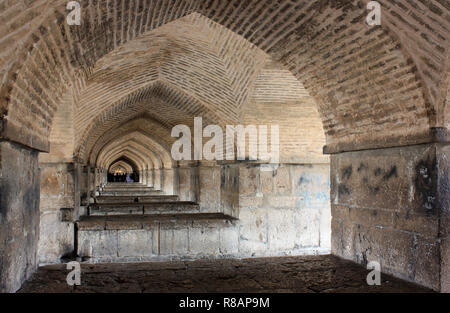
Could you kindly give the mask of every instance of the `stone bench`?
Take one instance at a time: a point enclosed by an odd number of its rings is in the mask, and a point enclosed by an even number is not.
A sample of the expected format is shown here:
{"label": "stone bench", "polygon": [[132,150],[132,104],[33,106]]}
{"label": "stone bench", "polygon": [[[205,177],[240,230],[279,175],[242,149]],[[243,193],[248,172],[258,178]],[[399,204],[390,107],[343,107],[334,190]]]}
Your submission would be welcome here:
{"label": "stone bench", "polygon": [[151,196],[100,196],[95,199],[96,203],[100,204],[107,203],[132,203],[139,202],[137,203],[146,202],[174,202],[179,200],[179,197],[176,195],[155,195]]}
{"label": "stone bench", "polygon": [[77,233],[77,254],[84,260],[92,263],[99,262],[127,262],[154,261],[181,258],[196,258],[208,255],[216,255],[220,257],[237,251],[238,237],[230,235],[229,230],[236,229],[235,218],[219,213],[198,213],[196,214],[166,214],[133,216],[135,215],[115,216],[95,216],[83,217],[76,223]]}
{"label": "stone bench", "polygon": [[200,209],[199,205],[192,202],[177,201],[175,202],[155,202],[133,203],[110,203],[94,204],[89,206],[88,214],[91,216],[102,215],[148,215],[180,213],[198,213]]}

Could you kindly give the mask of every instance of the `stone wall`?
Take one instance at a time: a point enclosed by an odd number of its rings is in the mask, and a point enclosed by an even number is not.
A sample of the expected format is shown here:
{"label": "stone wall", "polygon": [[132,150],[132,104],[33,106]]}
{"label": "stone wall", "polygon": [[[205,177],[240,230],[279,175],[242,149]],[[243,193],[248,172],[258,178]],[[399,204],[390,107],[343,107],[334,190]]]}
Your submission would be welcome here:
{"label": "stone wall", "polygon": [[14,292],[19,289],[21,285],[37,269],[37,260],[36,256],[39,234],[39,185],[38,152],[13,143],[2,141],[0,145],[0,292]]}
{"label": "stone wall", "polygon": [[449,195],[448,146],[430,144],[405,147],[344,153],[332,156],[331,169],[332,175],[331,182],[332,230],[332,253],[364,264],[371,261],[380,262],[383,272],[438,290],[448,290],[448,229]]}
{"label": "stone wall", "polygon": [[75,208],[74,197],[74,165],[66,163],[43,163],[39,164],[41,175],[40,212],[40,234],[38,252],[38,260],[40,264],[56,263],[60,262],[60,258],[67,254],[70,254],[74,249],[74,224],[67,221],[63,222],[63,216],[62,208]]}
{"label": "stone wall", "polygon": [[[91,261],[133,261],[193,258],[247,257],[264,256],[295,255],[330,253],[330,235],[329,164],[301,165],[288,164],[268,171],[268,167],[258,164],[243,163],[222,166],[222,185],[217,202],[226,201],[230,204],[237,200],[233,191],[233,180],[239,179],[239,219],[201,219],[194,216],[181,220],[173,219],[169,221],[156,217],[150,222],[90,223],[80,223],[78,232],[79,244],[78,252],[80,256],[89,257]],[[206,174],[215,170],[210,167],[202,167]],[[220,179],[221,166],[216,168]],[[217,195],[214,188],[211,196]],[[239,172],[239,177],[231,175]],[[210,186],[204,182],[201,186]]]}

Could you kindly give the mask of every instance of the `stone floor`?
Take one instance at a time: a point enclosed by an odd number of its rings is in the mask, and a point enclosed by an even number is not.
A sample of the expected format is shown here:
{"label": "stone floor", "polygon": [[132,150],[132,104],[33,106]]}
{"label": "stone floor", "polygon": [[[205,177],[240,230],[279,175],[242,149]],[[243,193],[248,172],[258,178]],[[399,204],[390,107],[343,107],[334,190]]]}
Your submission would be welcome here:
{"label": "stone floor", "polygon": [[237,260],[233,259],[141,263],[90,264],[83,263],[81,269],[81,286],[69,287],[66,282],[66,276],[69,271],[62,265],[42,266],[22,288],[19,292],[55,292],[59,293],[74,292],[133,292],[137,293],[148,292],[152,293],[157,292],[269,292],[295,292],[308,293],[331,292],[429,292],[431,291],[383,274],[381,286],[367,286],[366,277],[369,271],[363,267],[330,255],[321,256],[261,258]]}

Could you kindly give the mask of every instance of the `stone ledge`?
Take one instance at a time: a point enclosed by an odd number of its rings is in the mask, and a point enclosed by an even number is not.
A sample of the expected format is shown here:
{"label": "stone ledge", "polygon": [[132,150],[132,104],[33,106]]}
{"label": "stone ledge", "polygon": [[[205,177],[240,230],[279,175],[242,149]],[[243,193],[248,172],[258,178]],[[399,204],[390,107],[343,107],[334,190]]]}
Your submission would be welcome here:
{"label": "stone ledge", "polygon": [[89,209],[89,215],[93,216],[96,215],[147,215],[181,213],[196,213],[201,211],[199,205],[193,202],[178,202],[158,202],[136,203],[107,203],[91,205]]}
{"label": "stone ledge", "polygon": [[166,214],[140,215],[102,216],[88,216],[82,217],[76,223],[78,230],[112,230],[135,229],[144,229],[150,226],[154,226],[156,222],[167,224],[176,223],[174,224],[181,223],[199,221],[209,222],[226,221],[232,221],[237,219],[221,213],[193,213],[189,214]]}
{"label": "stone ledge", "polygon": [[328,144],[323,147],[323,154],[337,154],[347,152],[390,148],[393,148],[409,146],[438,143],[450,143],[450,130],[442,127],[437,127],[435,128],[431,128],[425,133],[407,136],[400,136],[385,138],[383,140],[379,139],[375,139],[364,142],[355,141],[344,143],[336,143]]}

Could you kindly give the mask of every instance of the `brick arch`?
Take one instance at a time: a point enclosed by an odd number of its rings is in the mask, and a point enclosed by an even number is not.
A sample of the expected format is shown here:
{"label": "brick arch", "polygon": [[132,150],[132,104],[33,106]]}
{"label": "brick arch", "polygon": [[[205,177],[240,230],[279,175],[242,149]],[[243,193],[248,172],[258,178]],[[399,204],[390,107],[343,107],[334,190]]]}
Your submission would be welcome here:
{"label": "brick arch", "polygon": [[96,158],[96,165],[104,165],[105,160],[108,160],[110,155],[119,149],[128,145],[133,146],[138,151],[142,152],[143,155],[148,155],[149,159],[151,159],[152,163],[159,168],[171,168],[173,164],[169,152],[148,134],[138,131],[133,131],[116,138],[107,143],[99,152]]}
{"label": "brick arch", "polygon": [[142,133],[149,137],[167,150],[170,150],[170,144],[173,142],[174,138],[170,136],[170,130],[148,116],[138,116],[123,123],[119,122],[117,123],[118,127],[113,128],[104,132],[92,145],[88,145],[85,150],[86,152],[81,159],[84,163],[96,164],[94,163],[101,149],[109,143],[122,136],[135,132]]}
{"label": "brick arch", "polygon": [[128,163],[122,159],[120,159],[115,161],[110,165],[109,170],[110,173],[114,172],[116,168],[124,168],[127,173],[131,173],[134,171],[132,166]]}
{"label": "brick arch", "polygon": [[195,99],[168,84],[157,82],[119,101],[99,114],[84,130],[78,138],[75,151],[75,155],[79,156],[82,160],[86,161],[87,157],[86,153],[90,153],[90,149],[98,138],[112,131],[124,124],[141,116],[146,116],[146,119],[151,121],[161,138],[165,138],[165,142],[163,145],[167,146],[173,143],[173,139],[170,135],[170,131],[172,127],[178,124],[192,125],[194,116],[204,116],[205,121],[215,123],[220,120],[213,112],[204,108],[204,106]]}
{"label": "brick arch", "polygon": [[139,171],[145,168],[146,161],[140,154],[133,150],[134,151],[127,149],[122,149],[122,150],[115,154],[107,163],[104,168],[107,169],[109,168],[111,164],[115,162],[115,160],[125,157],[136,164],[136,169]]}
{"label": "brick arch", "polygon": [[113,162],[116,157],[125,151],[131,152],[140,158],[141,161],[139,169],[141,170],[145,168],[155,168],[157,169],[162,168],[162,161],[159,155],[157,155],[152,151],[145,148],[139,142],[133,141],[121,146],[120,146],[108,151],[103,155],[101,157],[96,165],[97,166],[103,168],[107,168],[111,162]]}
{"label": "brick arch", "polygon": [[[447,89],[439,69],[446,68],[448,22],[444,19],[449,9],[438,3],[413,4],[405,0],[392,4],[387,1],[380,1],[389,9],[386,13],[387,25],[370,29],[364,24],[365,10],[364,1],[316,1],[279,2],[267,1],[250,2],[236,1],[159,1],[154,8],[149,1],[83,2],[85,13],[82,26],[78,28],[68,28],[64,21],[64,2],[56,1],[41,12],[40,2],[33,7],[33,26],[22,41],[12,46],[26,48],[31,57],[24,55],[10,58],[15,60],[2,67],[7,83],[3,85],[0,94],[2,98],[3,137],[45,150],[46,133],[61,96],[67,88],[81,89],[89,69],[100,57],[141,34],[192,12],[198,12],[242,36],[287,66],[317,100],[323,119],[328,144],[338,149],[351,142],[372,146],[388,137],[395,137],[394,141],[407,142],[409,138],[423,136],[431,126],[439,126],[444,117],[435,112],[441,112]],[[410,33],[419,39],[415,44],[404,44],[397,35]],[[415,24],[404,20],[398,12],[403,11],[420,21]],[[20,27],[8,22],[9,30]],[[428,29],[419,22],[426,19]],[[56,79],[41,80],[42,75]],[[125,12],[129,15],[120,23]],[[431,9],[430,17],[424,9]],[[36,69],[44,69],[42,74]]]}

